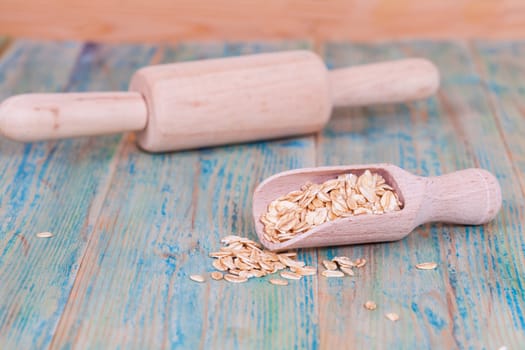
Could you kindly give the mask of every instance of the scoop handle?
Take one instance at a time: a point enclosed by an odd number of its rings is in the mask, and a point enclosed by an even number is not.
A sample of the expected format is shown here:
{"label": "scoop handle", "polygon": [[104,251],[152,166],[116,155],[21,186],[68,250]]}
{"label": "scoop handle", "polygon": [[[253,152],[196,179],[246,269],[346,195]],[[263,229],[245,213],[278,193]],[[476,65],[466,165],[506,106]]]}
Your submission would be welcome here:
{"label": "scoop handle", "polygon": [[419,224],[431,222],[443,222],[470,225],[477,225],[486,223],[494,219],[501,207],[502,202],[501,189],[497,179],[489,172],[483,169],[476,168],[472,168],[436,177],[430,177],[425,179],[426,185],[425,193],[420,211],[419,219]]}
{"label": "scoop handle", "polygon": [[405,102],[429,97],[437,91],[440,79],[438,70],[433,63],[424,59],[414,58],[394,61],[377,63],[333,70],[328,73],[331,88],[332,100],[334,107],[351,106],[357,106],[377,104]]}
{"label": "scoop handle", "polygon": [[28,142],[82,136],[88,136],[117,133],[145,129],[147,121],[147,110],[145,102],[141,94],[134,92],[93,92],[90,93],[23,94],[11,97],[4,101],[0,106],[0,133],[14,140]]}

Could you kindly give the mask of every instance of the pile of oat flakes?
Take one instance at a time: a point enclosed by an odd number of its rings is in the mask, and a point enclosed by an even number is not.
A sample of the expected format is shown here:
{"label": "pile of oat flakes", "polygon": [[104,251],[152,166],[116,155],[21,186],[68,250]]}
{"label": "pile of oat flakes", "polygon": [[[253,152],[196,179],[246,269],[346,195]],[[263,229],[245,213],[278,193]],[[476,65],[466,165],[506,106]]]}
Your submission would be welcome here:
{"label": "pile of oat flakes", "polygon": [[[270,278],[269,282],[276,285],[287,285],[289,280],[299,280],[304,276],[317,275],[317,268],[310,266],[306,266],[305,262],[297,260],[297,253],[293,251],[277,253],[266,250],[258,243],[247,238],[231,235],[220,240],[225,246],[218,251],[208,254],[214,259],[212,265],[217,271],[211,272],[210,277],[215,280],[223,279],[232,283],[242,283],[251,278],[259,278],[279,272],[280,278]],[[363,267],[367,261],[363,259],[351,260],[347,257],[335,257],[335,259],[322,261],[326,269],[321,274],[326,277],[333,277],[354,276],[353,268]],[[191,275],[191,279],[198,282],[204,282],[205,278],[201,275]]]}
{"label": "pile of oat flakes", "polygon": [[359,176],[352,174],[344,174],[320,184],[308,183],[302,186],[300,190],[294,191],[278,198],[270,203],[267,212],[259,218],[264,225],[264,239],[274,243],[281,243],[291,239],[298,235],[306,232],[312,228],[325,222],[354,215],[375,214],[381,214],[401,210],[402,204],[397,194],[381,175],[367,170]]}
{"label": "pile of oat flakes", "polygon": [[[402,209],[402,204],[397,194],[381,175],[366,170],[359,176],[352,174],[344,174],[320,184],[305,184],[300,190],[291,192],[271,202],[266,213],[260,218],[264,226],[264,238],[271,242],[282,243],[325,222],[354,215],[373,214],[382,214]],[[261,244],[244,237],[229,235],[220,241],[225,245],[219,250],[208,255],[214,259],[212,265],[217,270],[210,273],[211,280],[225,280],[231,283],[243,283],[252,278],[258,278],[279,273],[280,278],[268,278],[269,283],[281,286],[289,285],[289,280],[299,280],[305,276],[317,275],[317,269],[312,266],[306,266],[305,262],[297,260],[297,253],[293,251],[277,253],[264,249]],[[329,278],[340,278],[346,276],[355,276],[354,270],[366,266],[366,260],[362,258],[354,260],[344,256],[339,256],[329,260],[323,260],[324,269],[320,275]],[[416,269],[431,270],[436,268],[438,264],[431,262],[416,264]],[[374,310],[378,307],[375,302],[368,300],[363,306],[368,310]],[[197,282],[206,282],[206,277],[202,275],[191,275],[190,279]],[[393,322],[400,318],[396,313],[388,313],[384,316]]]}

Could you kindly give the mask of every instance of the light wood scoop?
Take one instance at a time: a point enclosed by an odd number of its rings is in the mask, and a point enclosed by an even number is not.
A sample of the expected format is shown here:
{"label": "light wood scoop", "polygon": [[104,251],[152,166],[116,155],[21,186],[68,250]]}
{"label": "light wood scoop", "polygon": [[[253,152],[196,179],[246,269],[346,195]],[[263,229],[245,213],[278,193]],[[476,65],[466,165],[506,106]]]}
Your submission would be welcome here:
{"label": "light wood scoop", "polygon": [[[487,223],[497,215],[502,203],[501,190],[497,179],[488,171],[476,168],[468,169],[436,177],[422,177],[416,176],[396,166],[388,164],[309,168],[289,171],[277,174],[267,179],[256,188],[253,199],[253,217],[255,221],[256,232],[262,244],[270,250],[330,246],[399,240],[409,234],[413,229],[422,224],[432,222],[442,222],[469,225],[477,225]],[[341,174],[352,173],[359,176],[367,169],[382,176],[388,184],[393,187],[403,205],[401,210],[382,214],[360,215],[336,219],[314,227],[308,231],[282,243],[272,243],[264,238],[263,225],[259,218],[266,212],[270,202],[287,193],[297,190],[307,182],[322,183]]]}
{"label": "light wood scoop", "polygon": [[12,139],[26,142],[134,131],[138,132],[137,142],[142,149],[152,152],[170,151],[312,133],[321,130],[330,117],[333,106],[352,106],[410,101],[427,97],[435,92],[439,84],[438,71],[431,62],[421,59],[409,59],[327,71],[321,59],[310,51],[291,51],[279,53],[263,54],[153,66],[140,69],[132,77],[129,92],[60,93],[56,94],[28,94],[11,97],[0,105],[0,134]]}

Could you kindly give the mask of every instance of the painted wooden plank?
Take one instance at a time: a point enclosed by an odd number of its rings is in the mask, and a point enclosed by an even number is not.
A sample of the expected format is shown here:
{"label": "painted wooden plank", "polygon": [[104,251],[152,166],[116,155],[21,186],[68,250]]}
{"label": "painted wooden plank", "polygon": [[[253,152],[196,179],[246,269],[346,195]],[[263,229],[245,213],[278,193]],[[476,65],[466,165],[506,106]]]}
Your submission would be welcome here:
{"label": "painted wooden plank", "polygon": [[[523,263],[519,250],[523,243],[516,235],[521,229],[521,220],[515,213],[522,205],[522,199],[509,194],[518,184],[491,111],[468,52],[462,45],[451,43],[412,42],[403,44],[365,45],[333,44],[325,46],[325,56],[329,65],[334,66],[413,55],[428,57],[438,64],[444,79],[439,97],[413,104],[338,111],[318,141],[318,164],[339,164],[391,162],[421,175],[436,175],[472,166],[479,166],[491,170],[501,180],[505,197],[503,212],[493,223],[478,228],[436,224],[420,227],[404,240],[395,243],[329,249],[319,252],[319,259],[340,255],[365,258],[370,262],[356,279],[347,281],[319,280],[319,301],[320,343],[323,348],[340,348],[351,342],[355,348],[392,348],[415,349],[448,348],[498,348],[505,345],[511,348],[524,342],[521,320],[523,301],[516,297],[522,293],[523,275],[519,275]],[[413,265],[424,260],[440,263],[437,271],[417,271]],[[377,301],[378,309],[372,312],[362,308],[367,299]],[[384,317],[385,312],[397,312],[401,319],[394,324]]]}
{"label": "painted wooden plank", "polygon": [[[525,299],[523,298],[525,277],[523,273],[525,261],[523,252],[524,240],[522,234],[524,199],[518,192],[520,186],[519,179],[513,172],[514,162],[508,155],[505,148],[506,136],[501,140],[501,133],[497,132],[498,120],[482,86],[480,75],[466,46],[451,49],[449,45],[430,47],[414,44],[412,48],[416,53],[435,55],[442,50],[455,60],[443,63],[450,75],[448,82],[448,93],[440,94],[440,104],[449,124],[453,125],[459,142],[463,142],[466,155],[473,160],[473,164],[491,170],[499,179],[502,187],[503,201],[502,212],[493,223],[485,227],[463,230],[455,236],[456,246],[461,243],[462,250],[456,250],[457,262],[453,271],[457,275],[450,274],[451,286],[455,287],[455,293],[459,315],[453,326],[467,335],[472,335],[471,345],[478,343],[489,348],[499,348],[502,344],[511,348],[525,345],[525,328],[524,315]],[[450,163],[463,165],[458,162],[456,155]]]}
{"label": "painted wooden plank", "polygon": [[522,192],[525,193],[525,143],[522,138],[525,133],[525,105],[524,101],[525,91],[525,65],[521,58],[525,51],[525,41],[502,42],[490,41],[486,42],[478,41],[473,44],[473,53],[476,62],[482,74],[482,81],[487,91],[497,119],[498,130],[504,139],[508,156],[513,162],[515,175],[519,178]]}
{"label": "painted wooden plank", "polygon": [[[314,165],[314,138],[308,137],[278,141],[158,155],[150,155],[139,152],[132,143],[126,143],[116,167],[116,172],[95,231],[52,344],[55,348],[178,348],[182,349],[205,348],[244,349],[255,348],[304,348],[316,346],[318,338],[316,310],[317,290],[315,278],[305,279],[286,288],[278,288],[264,280],[238,285],[212,281],[202,284],[189,281],[189,274],[213,271],[208,253],[220,247],[219,238],[229,234],[238,234],[255,239],[251,217],[251,194],[257,182],[274,172],[295,167]],[[184,45],[164,50],[161,61],[169,61],[235,55],[243,53],[281,50],[305,46],[299,43],[275,43],[259,45]],[[312,264],[316,259],[315,251],[304,251],[300,257]]]}
{"label": "painted wooden plank", "polygon": [[[319,259],[329,259],[339,255],[355,258],[364,257],[370,262],[359,272],[357,277],[340,280],[319,279],[319,287],[324,293],[319,302],[320,334],[321,348],[340,348],[349,343],[355,344],[355,348],[408,348],[413,333],[409,327],[401,327],[407,322],[407,318],[399,304],[398,295],[403,289],[402,279],[407,270],[407,266],[399,266],[399,260],[404,258],[392,244],[385,245],[365,245],[327,249],[319,252]],[[413,131],[409,129],[413,121],[406,105],[359,109],[342,109],[337,111],[322,135],[318,139],[318,165],[361,164],[380,162],[391,162],[411,171],[417,170],[414,145],[411,136]],[[381,60],[398,58],[403,56],[394,46],[386,45],[377,46],[338,44],[325,46],[324,57],[330,67],[336,67]],[[386,312],[395,312],[401,315],[401,321],[395,324],[384,318]],[[374,311],[367,311],[362,305],[368,300],[376,301],[378,309]],[[428,340],[423,339],[420,344],[422,349],[428,347]],[[404,332],[411,336],[404,340],[402,336]],[[411,280],[404,283],[415,284]]]}
{"label": "painted wooden plank", "polygon": [[[478,64],[484,74],[493,106],[489,105],[467,47],[453,43],[417,43],[368,45],[330,44],[324,53],[330,67],[415,54],[431,57],[444,73],[443,88],[437,99],[406,105],[339,111],[314,146],[312,137],[155,156],[140,153],[128,137],[118,150],[119,136],[23,146],[0,139],[0,343],[3,347],[46,348],[58,323],[51,347],[139,347],[324,348],[388,348],[515,348],[525,343],[523,320],[523,211],[521,141],[513,129],[521,130],[520,109],[522,66],[516,63],[522,45],[484,43],[476,46]],[[320,250],[318,260],[337,255],[368,258],[369,264],[356,279],[335,280],[311,279],[280,289],[259,280],[238,286],[224,283],[195,284],[186,278],[191,273],[212,270],[206,253],[219,247],[219,237],[235,232],[253,237],[249,204],[254,183],[277,171],[314,164],[317,150],[318,165],[388,161],[423,175],[434,175],[470,166],[481,166],[494,172],[503,183],[504,209],[495,222],[484,227],[425,225],[401,242]],[[174,49],[86,45],[73,73],[66,84],[78,46],[42,45],[23,41],[14,45],[0,61],[0,96],[33,90],[103,90],[125,88],[130,72],[145,62],[173,61],[288,48],[280,45],[186,45]],[[439,261],[438,271],[416,271],[413,264],[425,260]],[[58,234],[49,241],[37,240],[32,234],[44,226]],[[377,301],[379,309],[371,313],[361,306],[368,298]],[[402,319],[394,324],[383,317],[386,311],[398,312]],[[314,264],[317,257],[315,251],[303,251],[302,258]]]}
{"label": "painted wooden plank", "polygon": [[[0,139],[0,327],[0,344],[5,348],[20,346],[27,348],[42,345],[52,331],[57,312],[61,308],[57,305],[63,291],[60,287],[48,292],[49,282],[60,276],[54,270],[59,264],[52,266],[41,266],[38,260],[44,257],[47,249],[57,249],[57,240],[51,241],[39,240],[34,237],[37,230],[50,230],[54,229],[44,215],[33,212],[32,207],[42,210],[43,206],[55,203],[55,210],[60,194],[53,183],[49,183],[49,163],[56,154],[56,146],[42,145],[23,146]],[[60,90],[66,85],[68,77],[80,48],[78,44],[44,44],[26,41],[17,41],[6,51],[0,62],[0,93],[1,99],[18,92],[33,90]],[[50,280],[37,278],[47,269],[46,277]],[[41,63],[49,61],[46,67]],[[49,199],[42,200],[43,195]],[[51,260],[45,260],[47,265]],[[49,301],[46,305],[43,300]],[[49,209],[45,210],[49,214]]]}
{"label": "painted wooden plank", "polygon": [[[98,217],[112,171],[112,160],[117,149],[120,137],[90,138],[24,145],[0,139],[0,343],[4,349],[23,348],[46,348],[52,339],[57,323],[67,301],[95,221]],[[17,41],[9,50],[0,62],[0,94],[2,98],[20,92],[101,89],[115,89],[123,86],[113,84],[128,78],[137,67],[150,61],[152,51],[151,47],[131,48],[119,47],[118,51],[89,44],[83,48],[80,43],[40,43]],[[38,239],[35,234],[41,231],[52,231],[55,236],[49,239]],[[99,75],[88,69],[93,65],[98,67]]]}
{"label": "painted wooden plank", "polygon": [[[522,61],[522,56],[525,52],[525,41],[510,42],[479,41],[470,46],[474,59],[481,74],[481,81],[487,92],[491,106],[495,116],[497,130],[504,140],[506,155],[512,160],[512,168],[506,176],[515,180],[506,186],[505,193],[508,211],[505,216],[503,231],[507,249],[501,251],[498,263],[501,267],[502,276],[512,284],[513,288],[509,288],[504,284],[496,283],[497,296],[504,296],[509,306],[513,306],[506,323],[512,325],[511,329],[518,328],[523,332],[525,325],[524,279],[525,273],[525,247],[523,235],[523,227],[525,207],[525,201],[523,196],[525,192],[525,142],[523,136],[525,132],[525,106],[523,102],[525,94],[525,65]],[[521,338],[521,347],[525,343],[525,339]],[[514,259],[509,259],[509,255]]]}

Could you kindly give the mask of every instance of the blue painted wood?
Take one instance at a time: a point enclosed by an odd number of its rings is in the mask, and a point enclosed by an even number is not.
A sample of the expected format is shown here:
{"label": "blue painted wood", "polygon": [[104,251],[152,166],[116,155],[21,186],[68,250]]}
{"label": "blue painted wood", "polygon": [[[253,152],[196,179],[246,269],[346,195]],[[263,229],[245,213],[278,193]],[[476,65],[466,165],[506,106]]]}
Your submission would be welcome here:
{"label": "blue painted wood", "polygon": [[[58,348],[78,346],[83,347],[190,348],[281,348],[308,347],[316,344],[318,339],[316,309],[317,291],[315,278],[305,279],[287,288],[276,288],[265,280],[253,281],[243,285],[233,285],[223,281],[201,285],[191,281],[188,275],[213,271],[208,253],[220,247],[219,238],[232,233],[255,238],[251,216],[251,194],[257,182],[275,172],[293,167],[314,165],[313,137],[271,142],[150,156],[138,151],[132,142],[126,143],[116,166],[116,172],[90,243],[69,303],[62,317],[53,345]],[[234,55],[243,53],[281,50],[304,46],[296,43],[278,44],[262,45],[182,45],[173,49],[165,48],[161,61],[168,61]],[[310,263],[315,262],[315,251],[302,252],[301,257]]]}
{"label": "blue painted wood", "polygon": [[[447,42],[414,42],[401,44],[365,45],[334,44],[326,46],[325,55],[329,65],[336,66],[381,59],[408,56],[421,56],[430,58],[437,64],[442,74],[442,87],[437,97],[427,101],[404,105],[339,111],[318,140],[318,164],[339,164],[391,162],[421,175],[436,175],[468,167],[477,166],[489,169],[501,180],[505,202],[502,213],[495,221],[485,226],[469,227],[449,225],[424,225],[400,242],[380,245],[364,245],[319,251],[319,260],[334,255],[363,256],[371,262],[354,284],[320,280],[320,290],[327,290],[328,300],[320,302],[320,328],[321,346],[328,348],[341,347],[350,340],[358,348],[392,348],[415,349],[454,348],[496,348],[524,344],[522,318],[523,296],[523,275],[519,276],[514,269],[523,267],[520,251],[523,243],[520,233],[522,220],[511,213],[522,206],[522,199],[511,193],[520,187],[512,171],[512,162],[507,155],[494,118],[470,54],[465,45]],[[440,269],[434,271],[416,271],[413,265],[423,261],[437,261]],[[368,299],[376,301],[379,308],[371,314],[361,306]],[[393,324],[384,318],[384,312],[398,312],[401,320]],[[353,311],[339,314],[332,325],[327,320],[340,309]],[[333,298],[333,295],[350,294],[345,298]],[[507,224],[510,215],[512,225]]]}
{"label": "blue painted wood", "polygon": [[[315,136],[158,155],[144,154],[135,147],[133,136],[115,136],[23,145],[0,139],[0,348],[203,348],[262,349],[400,348],[404,349],[467,348],[479,349],[520,348],[525,344],[524,297],[525,245],[523,241],[523,143],[520,132],[524,127],[522,101],[525,67],[519,58],[525,47],[523,43],[402,42],[369,45],[341,43],[326,44],[321,50],[330,68],[412,55],[428,57],[437,63],[444,77],[441,91],[434,99],[403,105],[337,110],[325,131]],[[420,175],[436,175],[472,166],[488,168],[501,180],[504,198],[502,213],[487,226],[424,225],[400,242],[300,251],[300,258],[313,265],[336,255],[367,258],[368,263],[354,278],[332,279],[309,277],[282,289],[259,280],[240,285],[211,281],[200,285],[189,280],[189,274],[213,271],[208,253],[220,247],[220,237],[236,233],[255,239],[251,218],[251,193],[258,182],[275,172],[303,166],[369,163],[392,162]],[[130,74],[141,65],[307,47],[306,43],[228,44],[183,44],[176,47],[61,43],[14,42],[0,58],[0,98],[27,91],[125,90]],[[440,265],[436,271],[418,271],[413,266],[421,261],[436,261]],[[36,239],[35,232],[49,230],[57,234],[49,240]],[[395,324],[383,317],[386,312],[396,312],[402,317]],[[375,300],[379,309],[370,312],[361,306],[368,300]]]}
{"label": "blue painted wood", "polygon": [[[516,344],[525,345],[525,298],[524,294],[525,282],[525,247],[523,235],[523,227],[525,207],[524,195],[525,191],[525,144],[523,136],[525,129],[525,110],[523,102],[525,95],[525,63],[520,59],[525,52],[525,41],[503,42],[477,42],[470,46],[474,56],[474,61],[481,72],[481,81],[488,95],[496,121],[496,129],[503,139],[506,155],[511,161],[512,169],[507,173],[502,175],[505,180],[505,209],[500,226],[501,233],[498,237],[498,243],[490,247],[498,253],[493,263],[499,266],[497,273],[500,277],[491,283],[491,289],[498,299],[502,299],[506,302],[495,311],[505,316],[503,320],[508,327],[505,334],[509,339],[516,338],[521,341]],[[515,328],[521,330],[521,337],[517,338],[514,332]]]}
{"label": "blue painted wood", "polygon": [[[424,260],[439,261],[439,256],[432,248],[412,250],[405,245],[414,235],[401,242],[379,245],[363,245],[322,250],[318,253],[320,260],[340,255],[367,259],[368,263],[355,278],[343,280],[319,279],[319,289],[325,291],[327,298],[320,301],[320,340],[323,348],[340,348],[351,342],[357,348],[415,348],[416,343],[419,349],[427,348],[434,337],[431,332],[423,332],[428,325],[409,312],[412,300],[406,290],[414,290],[424,295],[436,279],[436,272],[423,274],[413,271],[413,264],[420,258],[414,255],[422,252]],[[318,165],[357,164],[391,162],[411,171],[418,172],[417,155],[418,140],[428,144],[423,137],[418,137],[417,133],[426,133],[429,121],[420,119],[421,111],[436,103],[433,99],[418,106],[396,105],[362,109],[338,109],[324,132],[319,136],[317,145]],[[396,44],[370,46],[366,45],[332,44],[325,47],[325,59],[330,67],[336,67],[405,57]],[[385,318],[387,312],[399,313],[401,320],[394,324]],[[378,307],[373,313],[362,306],[368,299],[377,303]]]}
{"label": "blue painted wood", "polygon": [[474,43],[472,47],[475,56],[474,61],[482,73],[481,80],[488,94],[493,107],[499,133],[502,135],[508,157],[513,161],[514,173],[519,179],[522,192],[525,192],[525,144],[522,139],[525,132],[525,123],[523,119],[525,112],[524,102],[525,86],[524,82],[525,68],[524,64],[520,59],[525,51],[525,41],[499,42],[486,42],[480,41]]}
{"label": "blue painted wood", "polygon": [[[52,339],[56,327],[64,308],[70,297],[70,291],[91,233],[93,224],[97,220],[112,172],[112,160],[119,142],[119,137],[92,138],[23,145],[0,138],[0,347],[4,349],[33,349],[46,348]],[[2,98],[12,94],[31,91],[49,91],[98,89],[103,87],[116,88],[111,82],[125,80],[137,67],[139,59],[142,66],[148,62],[147,50],[128,50],[121,46],[117,51],[101,49],[90,45],[83,47],[77,43],[45,43],[16,41],[0,60],[0,94]],[[99,76],[83,75],[77,84],[78,79],[87,69],[86,60],[98,66]],[[36,237],[36,232],[51,231],[56,235],[50,239],[40,239]],[[132,58],[134,64],[130,64],[127,58],[130,54],[139,55]],[[121,65],[118,69],[111,69],[117,62]]]}
{"label": "blue painted wood", "polygon": [[[475,59],[465,43],[456,49],[451,49],[451,44],[422,49],[422,45],[414,46],[415,51],[436,56],[440,52],[453,58],[443,64],[450,73],[451,79],[445,82],[445,87],[449,92],[441,96],[442,113],[447,116],[449,123],[453,124],[457,137],[457,143],[463,143],[465,157],[471,158],[473,164],[489,169],[498,177],[502,186],[503,206],[501,213],[493,222],[484,227],[466,228],[463,235],[457,235],[454,248],[457,258],[451,278],[458,303],[458,319],[454,324],[462,332],[472,336],[470,344],[478,343],[489,348],[497,348],[503,344],[519,348],[525,345],[525,325],[523,321],[525,303],[523,287],[525,281],[523,273],[525,260],[523,258],[523,210],[524,204],[523,194],[519,195],[520,180],[513,171],[515,162],[505,149],[506,137],[498,131],[499,120],[481,82],[480,71],[474,63]],[[458,164],[463,165],[461,155],[452,154],[451,158]]]}

